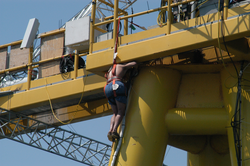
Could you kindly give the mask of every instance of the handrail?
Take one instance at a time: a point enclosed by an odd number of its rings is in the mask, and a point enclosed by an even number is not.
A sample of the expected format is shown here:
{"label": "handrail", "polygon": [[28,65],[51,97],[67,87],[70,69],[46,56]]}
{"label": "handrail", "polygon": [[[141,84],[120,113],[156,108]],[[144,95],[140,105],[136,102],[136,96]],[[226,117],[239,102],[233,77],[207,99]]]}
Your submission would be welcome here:
{"label": "handrail", "polygon": [[[90,54],[92,53],[94,49],[93,50],[94,39],[93,41],[94,35],[94,29],[99,26],[111,23],[113,22],[114,24],[113,38],[114,42],[117,36],[116,30],[117,28],[117,23],[118,19],[123,20],[125,20],[124,30],[124,35],[127,35],[127,31],[129,30],[125,29],[126,28],[128,28],[127,23],[128,18],[130,18],[142,15],[147,14],[161,10],[165,10],[179,5],[184,4],[195,1],[197,0],[187,0],[182,2],[172,3],[174,4],[170,3],[173,1],[168,0],[168,5],[153,9],[142,12],[137,13],[129,15],[128,16],[125,12],[124,16],[118,18],[119,13],[117,12],[121,11],[118,6],[119,5],[118,0],[115,0],[114,5],[114,14],[113,19],[111,16],[111,19],[99,23],[95,23],[94,21],[96,9],[95,5],[96,1],[97,0],[92,0],[92,2],[93,8],[92,6],[91,20],[92,20],[90,29],[90,44],[89,49]],[[168,29],[166,33],[169,34],[171,33],[171,22],[169,17],[168,20]],[[167,10],[169,11],[168,14],[171,15],[171,10]]]}
{"label": "handrail", "polygon": [[[142,15],[147,14],[158,11],[165,9],[169,8],[167,7],[169,6],[162,6],[164,7],[160,7],[158,8],[152,9],[145,11],[129,15],[121,17],[120,18],[122,20],[127,19],[133,17],[139,16]],[[173,7],[177,6],[181,4],[185,4],[193,1],[197,1],[195,0],[185,0],[187,1],[175,3],[171,4],[171,7]],[[110,20],[102,22],[101,22],[94,24],[94,26],[98,26],[110,23],[114,21],[115,20],[111,19]],[[118,19],[118,18],[116,19],[117,21]]]}
{"label": "handrail", "polygon": [[18,45],[16,44],[21,44],[22,42],[22,40],[20,40],[6,44],[2,45],[0,45],[0,49],[5,48],[9,46]]}
{"label": "handrail", "polygon": [[[129,18],[143,15],[162,10],[165,10],[169,8],[170,5],[171,8],[182,4],[184,4],[189,3],[198,0],[188,0],[180,2],[174,3],[169,3],[172,1],[170,0],[168,3],[169,5],[164,6],[158,8],[152,9],[145,11],[133,14],[123,16],[118,18],[119,17],[115,18],[109,17],[111,19],[105,21],[93,24],[92,26],[95,28],[95,27],[110,23],[115,22],[114,20],[116,20],[117,22],[118,19],[123,20],[125,19],[126,20]],[[228,16],[228,8],[229,0],[225,0],[224,3],[225,8],[224,11],[224,16],[226,20]],[[166,34],[170,34],[171,32],[171,24],[170,17],[168,20],[169,24],[167,25],[167,29]],[[95,43],[90,43],[92,50],[96,50],[93,45]],[[116,38],[116,35],[118,34],[113,34],[113,38]],[[167,10],[170,12],[167,14],[171,15],[171,10]],[[115,29],[118,27],[114,26],[114,30]],[[116,14],[114,11],[114,15]],[[126,33],[123,35],[127,35]],[[117,10],[116,12],[118,13]],[[94,10],[93,12],[95,12]]]}
{"label": "handrail", "polygon": [[[0,71],[0,74],[2,74],[6,73],[20,70],[25,68],[29,66],[32,66],[34,67],[31,67],[34,68],[38,67],[39,66],[35,66],[35,67],[33,65],[36,65],[45,63],[55,60],[59,60],[62,56],[58,56],[56,57],[47,59],[36,62],[29,63],[24,65],[11,68],[3,70]],[[78,57],[85,56],[87,55],[87,53],[83,53],[78,55],[80,56]],[[72,55],[76,55],[74,54],[65,54],[67,55],[62,55],[65,57]]]}
{"label": "handrail", "polygon": [[[43,33],[38,35],[38,38],[41,38],[56,34],[65,32],[65,29],[63,28],[60,29],[48,32]],[[16,44],[21,44],[22,42],[22,40],[17,40],[19,41],[15,41],[7,44],[1,45],[0,44],[0,49],[5,48],[9,46],[18,45]]]}

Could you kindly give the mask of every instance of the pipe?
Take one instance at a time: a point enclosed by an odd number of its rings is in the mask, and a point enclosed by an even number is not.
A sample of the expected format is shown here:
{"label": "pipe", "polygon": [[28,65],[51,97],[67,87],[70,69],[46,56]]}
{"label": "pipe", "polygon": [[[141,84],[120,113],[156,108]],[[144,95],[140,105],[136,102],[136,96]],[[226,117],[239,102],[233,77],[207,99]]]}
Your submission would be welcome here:
{"label": "pipe", "polygon": [[[27,85],[27,90],[31,89],[30,88],[31,81],[32,71],[32,65],[29,65],[28,68]],[[28,64],[32,64],[33,50],[33,45],[29,50],[29,55]]]}
{"label": "pipe", "polygon": [[170,34],[171,32],[171,25],[172,11],[171,4],[172,0],[168,0],[168,11],[167,24],[167,34]]}
{"label": "pipe", "polygon": [[78,69],[79,64],[78,66],[79,62],[79,54],[77,50],[75,50],[74,64],[74,79],[78,78],[77,77]]}
{"label": "pipe", "polygon": [[22,40],[17,41],[6,44],[2,45],[0,45],[0,49],[10,46],[20,44],[22,43]]}
{"label": "pipe", "polygon": [[119,2],[120,1],[116,0],[114,2],[114,13],[113,26],[114,24],[113,29],[113,39],[114,47],[115,49],[116,42],[117,30],[118,32],[117,28],[118,22],[117,24],[118,12],[118,8]]}
{"label": "pipe", "polygon": [[43,33],[38,35],[38,38],[42,38],[53,35],[61,33],[64,33],[65,31],[65,29],[63,28],[60,29],[48,32]]}
{"label": "pipe", "polygon": [[182,135],[210,135],[217,134],[224,135],[227,133],[226,126],[227,128],[228,115],[225,109],[226,108],[176,108],[169,110],[167,114],[166,113],[165,121],[169,134]]}
{"label": "pipe", "polygon": [[89,46],[89,52],[91,55],[93,51],[94,35],[94,27],[95,23],[96,7],[96,0],[92,0],[92,9],[91,16],[90,27],[90,31]]}

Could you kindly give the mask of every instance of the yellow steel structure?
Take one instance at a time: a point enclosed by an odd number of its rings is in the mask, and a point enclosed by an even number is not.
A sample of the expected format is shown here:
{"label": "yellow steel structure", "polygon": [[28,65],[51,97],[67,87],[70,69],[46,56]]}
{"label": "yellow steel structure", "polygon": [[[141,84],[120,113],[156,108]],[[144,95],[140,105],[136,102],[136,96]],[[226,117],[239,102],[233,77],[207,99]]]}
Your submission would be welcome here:
{"label": "yellow steel structure", "polygon": [[[177,23],[172,23],[168,17],[167,25],[129,35],[127,19],[133,17],[165,9],[171,16],[172,7],[181,4],[181,2],[175,4],[168,0],[168,6],[130,15],[119,9],[118,0],[114,0],[114,17],[107,17],[104,22],[95,24],[96,0],[93,0],[90,34],[90,45],[87,57],[86,69],[76,69],[66,74],[60,74],[31,81],[29,74],[28,82],[7,87],[1,88],[1,91],[14,90],[18,88],[19,92],[6,96],[0,97],[0,107],[14,111],[29,111],[42,106],[50,106],[50,102],[58,104],[73,101],[80,104],[66,105],[54,110],[61,121],[66,122],[71,120],[75,122],[112,114],[112,111],[104,96],[102,91],[106,81],[102,74],[112,65],[117,32],[117,25],[118,17],[125,22],[124,36],[118,36],[118,52],[117,63],[132,61],[142,62],[154,60],[149,64],[141,66],[139,74],[134,80],[128,101],[124,136],[121,140],[121,146],[115,159],[110,158],[110,165],[149,166],[161,166],[167,144],[188,151],[187,166],[238,166],[235,138],[232,125],[236,108],[236,101],[238,90],[238,76],[235,71],[240,71],[240,61],[245,61],[245,65],[241,93],[241,113],[242,118],[241,125],[242,129],[240,137],[242,148],[241,162],[243,166],[250,166],[250,114],[248,110],[250,101],[249,89],[250,85],[250,76],[247,64],[250,59],[249,45],[250,23],[250,4],[245,5],[234,8],[228,9],[228,0],[225,2],[223,27],[218,18],[220,12],[195,18]],[[113,39],[94,43],[94,29],[98,26],[114,22]],[[46,112],[29,113],[32,117],[50,124],[63,125],[53,117],[51,120],[52,112],[47,110]],[[36,65],[54,60],[50,59],[28,64],[12,69],[7,69],[0,72],[2,74],[26,68],[30,71]],[[199,48],[203,53],[202,62],[194,63],[192,51]],[[42,34],[47,35],[64,32],[64,29]],[[112,155],[115,154],[117,142],[114,142]],[[1,46],[0,49],[10,46],[15,42]],[[83,56],[76,49],[75,57]],[[86,99],[99,94],[103,94],[91,100]],[[229,58],[224,43],[228,48],[231,58]],[[182,3],[188,3],[194,0],[189,0]],[[109,2],[102,0],[101,2],[110,4]],[[223,35],[221,29],[225,30]],[[225,44],[222,38],[224,36]]]}
{"label": "yellow steel structure", "polygon": [[168,130],[166,129],[164,117],[168,109],[174,108],[177,99],[178,87],[180,83],[181,75],[179,71],[171,69],[165,68],[155,68],[152,67],[141,70],[139,75],[135,81],[131,90],[129,102],[127,110],[126,121],[126,128],[122,144],[119,155],[116,162],[116,165],[162,165],[163,161],[169,134]]}

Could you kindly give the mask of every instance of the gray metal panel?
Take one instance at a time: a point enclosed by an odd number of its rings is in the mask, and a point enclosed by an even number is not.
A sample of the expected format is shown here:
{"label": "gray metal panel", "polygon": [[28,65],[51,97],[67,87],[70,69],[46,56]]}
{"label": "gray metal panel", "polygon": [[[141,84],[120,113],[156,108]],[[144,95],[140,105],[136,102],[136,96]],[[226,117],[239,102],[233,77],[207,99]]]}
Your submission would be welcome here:
{"label": "gray metal panel", "polygon": [[33,43],[34,39],[35,39],[37,31],[38,31],[39,23],[40,25],[39,21],[35,18],[31,19],[30,18],[28,25],[26,29],[25,35],[24,35],[22,43],[20,48],[30,48]]}

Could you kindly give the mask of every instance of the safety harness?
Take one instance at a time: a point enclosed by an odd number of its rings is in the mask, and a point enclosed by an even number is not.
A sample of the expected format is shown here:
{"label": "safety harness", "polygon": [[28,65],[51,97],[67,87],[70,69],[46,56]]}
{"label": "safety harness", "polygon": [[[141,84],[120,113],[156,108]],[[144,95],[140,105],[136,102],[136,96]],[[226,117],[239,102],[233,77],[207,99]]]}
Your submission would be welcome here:
{"label": "safety harness", "polygon": [[[115,87],[118,85],[114,82],[117,80],[117,81],[121,81],[122,83],[122,78],[120,78],[117,76],[116,75],[116,68],[117,64],[114,64],[112,67],[112,71],[111,71],[113,76],[114,77],[112,77],[108,79],[108,75],[110,71],[108,71],[105,75],[106,80],[107,78],[107,82],[105,86],[104,87],[104,93],[106,97],[107,97],[105,93],[105,89],[108,84],[112,82],[112,88],[114,96],[115,97],[117,97],[116,89],[119,87]],[[127,96],[126,89],[125,91],[125,96]]]}
{"label": "safety harness", "polygon": [[[110,69],[106,74],[105,72],[105,77],[107,80],[107,82],[105,86],[104,87],[104,93],[106,97],[107,97],[105,93],[105,89],[108,84],[112,81],[112,86],[114,97],[117,97],[116,90],[119,86],[119,85],[114,82],[117,80],[122,82],[122,78],[120,78],[117,76],[116,75],[116,69],[117,63],[116,65],[117,49],[118,40],[119,30],[120,19],[119,17],[118,22],[117,33],[115,45],[113,60],[112,73],[113,77],[112,77],[108,79],[108,75],[110,71]],[[127,96],[126,89],[125,91],[125,95]]]}

